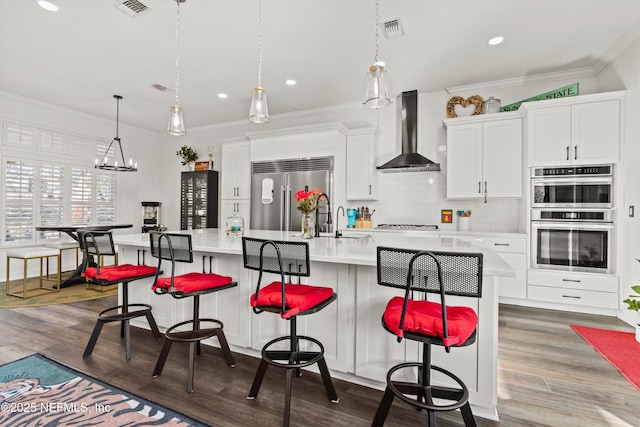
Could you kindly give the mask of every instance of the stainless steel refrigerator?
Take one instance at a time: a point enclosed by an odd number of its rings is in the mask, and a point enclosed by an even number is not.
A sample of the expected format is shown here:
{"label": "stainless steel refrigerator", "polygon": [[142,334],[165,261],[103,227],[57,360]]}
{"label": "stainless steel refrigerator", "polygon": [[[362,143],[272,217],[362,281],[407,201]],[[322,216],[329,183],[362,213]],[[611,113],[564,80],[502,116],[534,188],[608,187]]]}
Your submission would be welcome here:
{"label": "stainless steel refrigerator", "polygon": [[[294,195],[301,190],[321,189],[331,201],[333,186],[333,173],[334,157],[322,157],[318,158],[293,159],[259,162],[251,162],[251,202],[250,229],[294,231],[301,231],[301,212],[297,210],[297,205]],[[331,232],[331,221],[327,218],[330,213],[326,202],[322,201],[320,204],[318,225],[324,226],[321,231]]]}

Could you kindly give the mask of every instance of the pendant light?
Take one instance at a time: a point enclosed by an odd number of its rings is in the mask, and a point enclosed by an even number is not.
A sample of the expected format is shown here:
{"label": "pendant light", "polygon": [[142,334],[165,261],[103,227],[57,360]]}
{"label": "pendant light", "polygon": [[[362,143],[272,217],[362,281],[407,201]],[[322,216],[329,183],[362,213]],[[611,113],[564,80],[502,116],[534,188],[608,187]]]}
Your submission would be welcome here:
{"label": "pendant light", "polygon": [[249,120],[254,123],[267,123],[269,119],[267,100],[266,94],[262,86],[261,78],[262,56],[262,0],[259,0],[259,18],[258,41],[258,52],[259,56],[258,69],[258,83],[253,92],[249,115]]}
{"label": "pendant light", "polygon": [[375,62],[371,66],[367,75],[365,94],[363,103],[372,108],[382,108],[388,105],[392,102],[390,95],[390,91],[386,75],[385,67],[385,63],[378,58],[379,44],[379,0],[376,0],[375,4],[376,8],[375,21],[376,21],[375,30],[375,38],[376,42],[375,51]]}
{"label": "pendant light", "polygon": [[184,136],[186,133],[182,107],[179,106],[178,101],[179,77],[179,37],[180,15],[180,3],[186,2],[186,0],[176,0],[177,7],[176,30],[176,71],[175,94],[175,105],[171,106],[169,120],[167,128],[167,133],[176,136]]}
{"label": "pendant light", "polygon": [[[101,161],[95,160],[95,168],[104,170],[128,172],[133,172],[137,171],[137,162],[134,163],[132,159],[129,159],[128,165],[125,163],[123,151],[119,134],[119,102],[123,97],[119,95],[112,95],[116,100],[117,105],[116,114],[116,135],[107,148]],[[109,163],[109,154],[112,148],[113,147],[113,163]],[[121,165],[118,164],[118,157],[121,161]],[[117,146],[113,146],[116,141]]]}

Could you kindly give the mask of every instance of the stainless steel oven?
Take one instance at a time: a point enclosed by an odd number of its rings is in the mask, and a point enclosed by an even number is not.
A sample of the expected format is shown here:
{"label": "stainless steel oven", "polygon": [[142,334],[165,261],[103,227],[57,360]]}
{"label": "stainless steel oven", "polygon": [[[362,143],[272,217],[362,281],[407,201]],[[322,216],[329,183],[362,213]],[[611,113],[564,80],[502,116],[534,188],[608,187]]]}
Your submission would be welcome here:
{"label": "stainless steel oven", "polygon": [[613,210],[575,209],[532,209],[531,231],[532,257],[531,268],[601,273],[612,274],[612,251],[614,239],[614,231]]}
{"label": "stainless steel oven", "polygon": [[532,168],[531,191],[532,208],[588,208],[609,209],[613,208],[613,165],[602,165],[598,166],[565,167],[551,168]]}

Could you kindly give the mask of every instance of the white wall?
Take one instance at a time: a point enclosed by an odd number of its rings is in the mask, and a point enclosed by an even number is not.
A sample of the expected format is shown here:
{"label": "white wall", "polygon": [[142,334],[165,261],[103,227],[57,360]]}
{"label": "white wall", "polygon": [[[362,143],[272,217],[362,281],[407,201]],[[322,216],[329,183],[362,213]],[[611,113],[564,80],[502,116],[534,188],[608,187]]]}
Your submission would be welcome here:
{"label": "white wall", "polygon": [[[623,178],[623,200],[621,204],[624,210],[622,214],[622,222],[619,235],[622,240],[621,244],[622,248],[621,252],[623,269],[621,281],[621,295],[623,300],[630,292],[630,286],[640,284],[640,263],[634,259],[640,259],[640,224],[638,220],[640,213],[640,192],[638,188],[640,181],[640,169],[637,165],[640,161],[640,128],[639,124],[640,110],[640,39],[638,39],[597,75],[597,86],[598,92],[602,92],[626,89],[626,93],[624,105],[624,138],[621,150],[621,162],[619,170]],[[629,206],[634,206],[636,210],[636,217],[630,218],[627,213]],[[632,320],[631,312],[625,310],[621,315],[626,319]],[[621,303],[621,307],[626,309],[626,304]]]}

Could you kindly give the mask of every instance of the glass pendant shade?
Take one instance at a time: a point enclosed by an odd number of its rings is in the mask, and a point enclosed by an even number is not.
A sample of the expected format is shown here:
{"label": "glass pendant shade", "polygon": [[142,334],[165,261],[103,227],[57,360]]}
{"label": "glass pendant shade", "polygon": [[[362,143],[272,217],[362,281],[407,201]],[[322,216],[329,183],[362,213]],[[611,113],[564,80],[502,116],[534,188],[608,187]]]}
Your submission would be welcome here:
{"label": "glass pendant shade", "polygon": [[390,90],[383,62],[375,62],[370,68],[367,77],[364,100],[363,103],[372,108],[382,108],[388,105],[392,102],[390,95]]}
{"label": "glass pendant shade", "polygon": [[184,120],[183,115],[183,111],[181,107],[177,105],[172,105],[170,112],[170,116],[167,128],[167,133],[174,136],[184,136],[186,133]]}
{"label": "glass pendant shade", "polygon": [[266,94],[263,88],[259,87],[254,89],[252,97],[249,115],[249,120],[254,123],[267,123],[269,119],[267,100]]}

